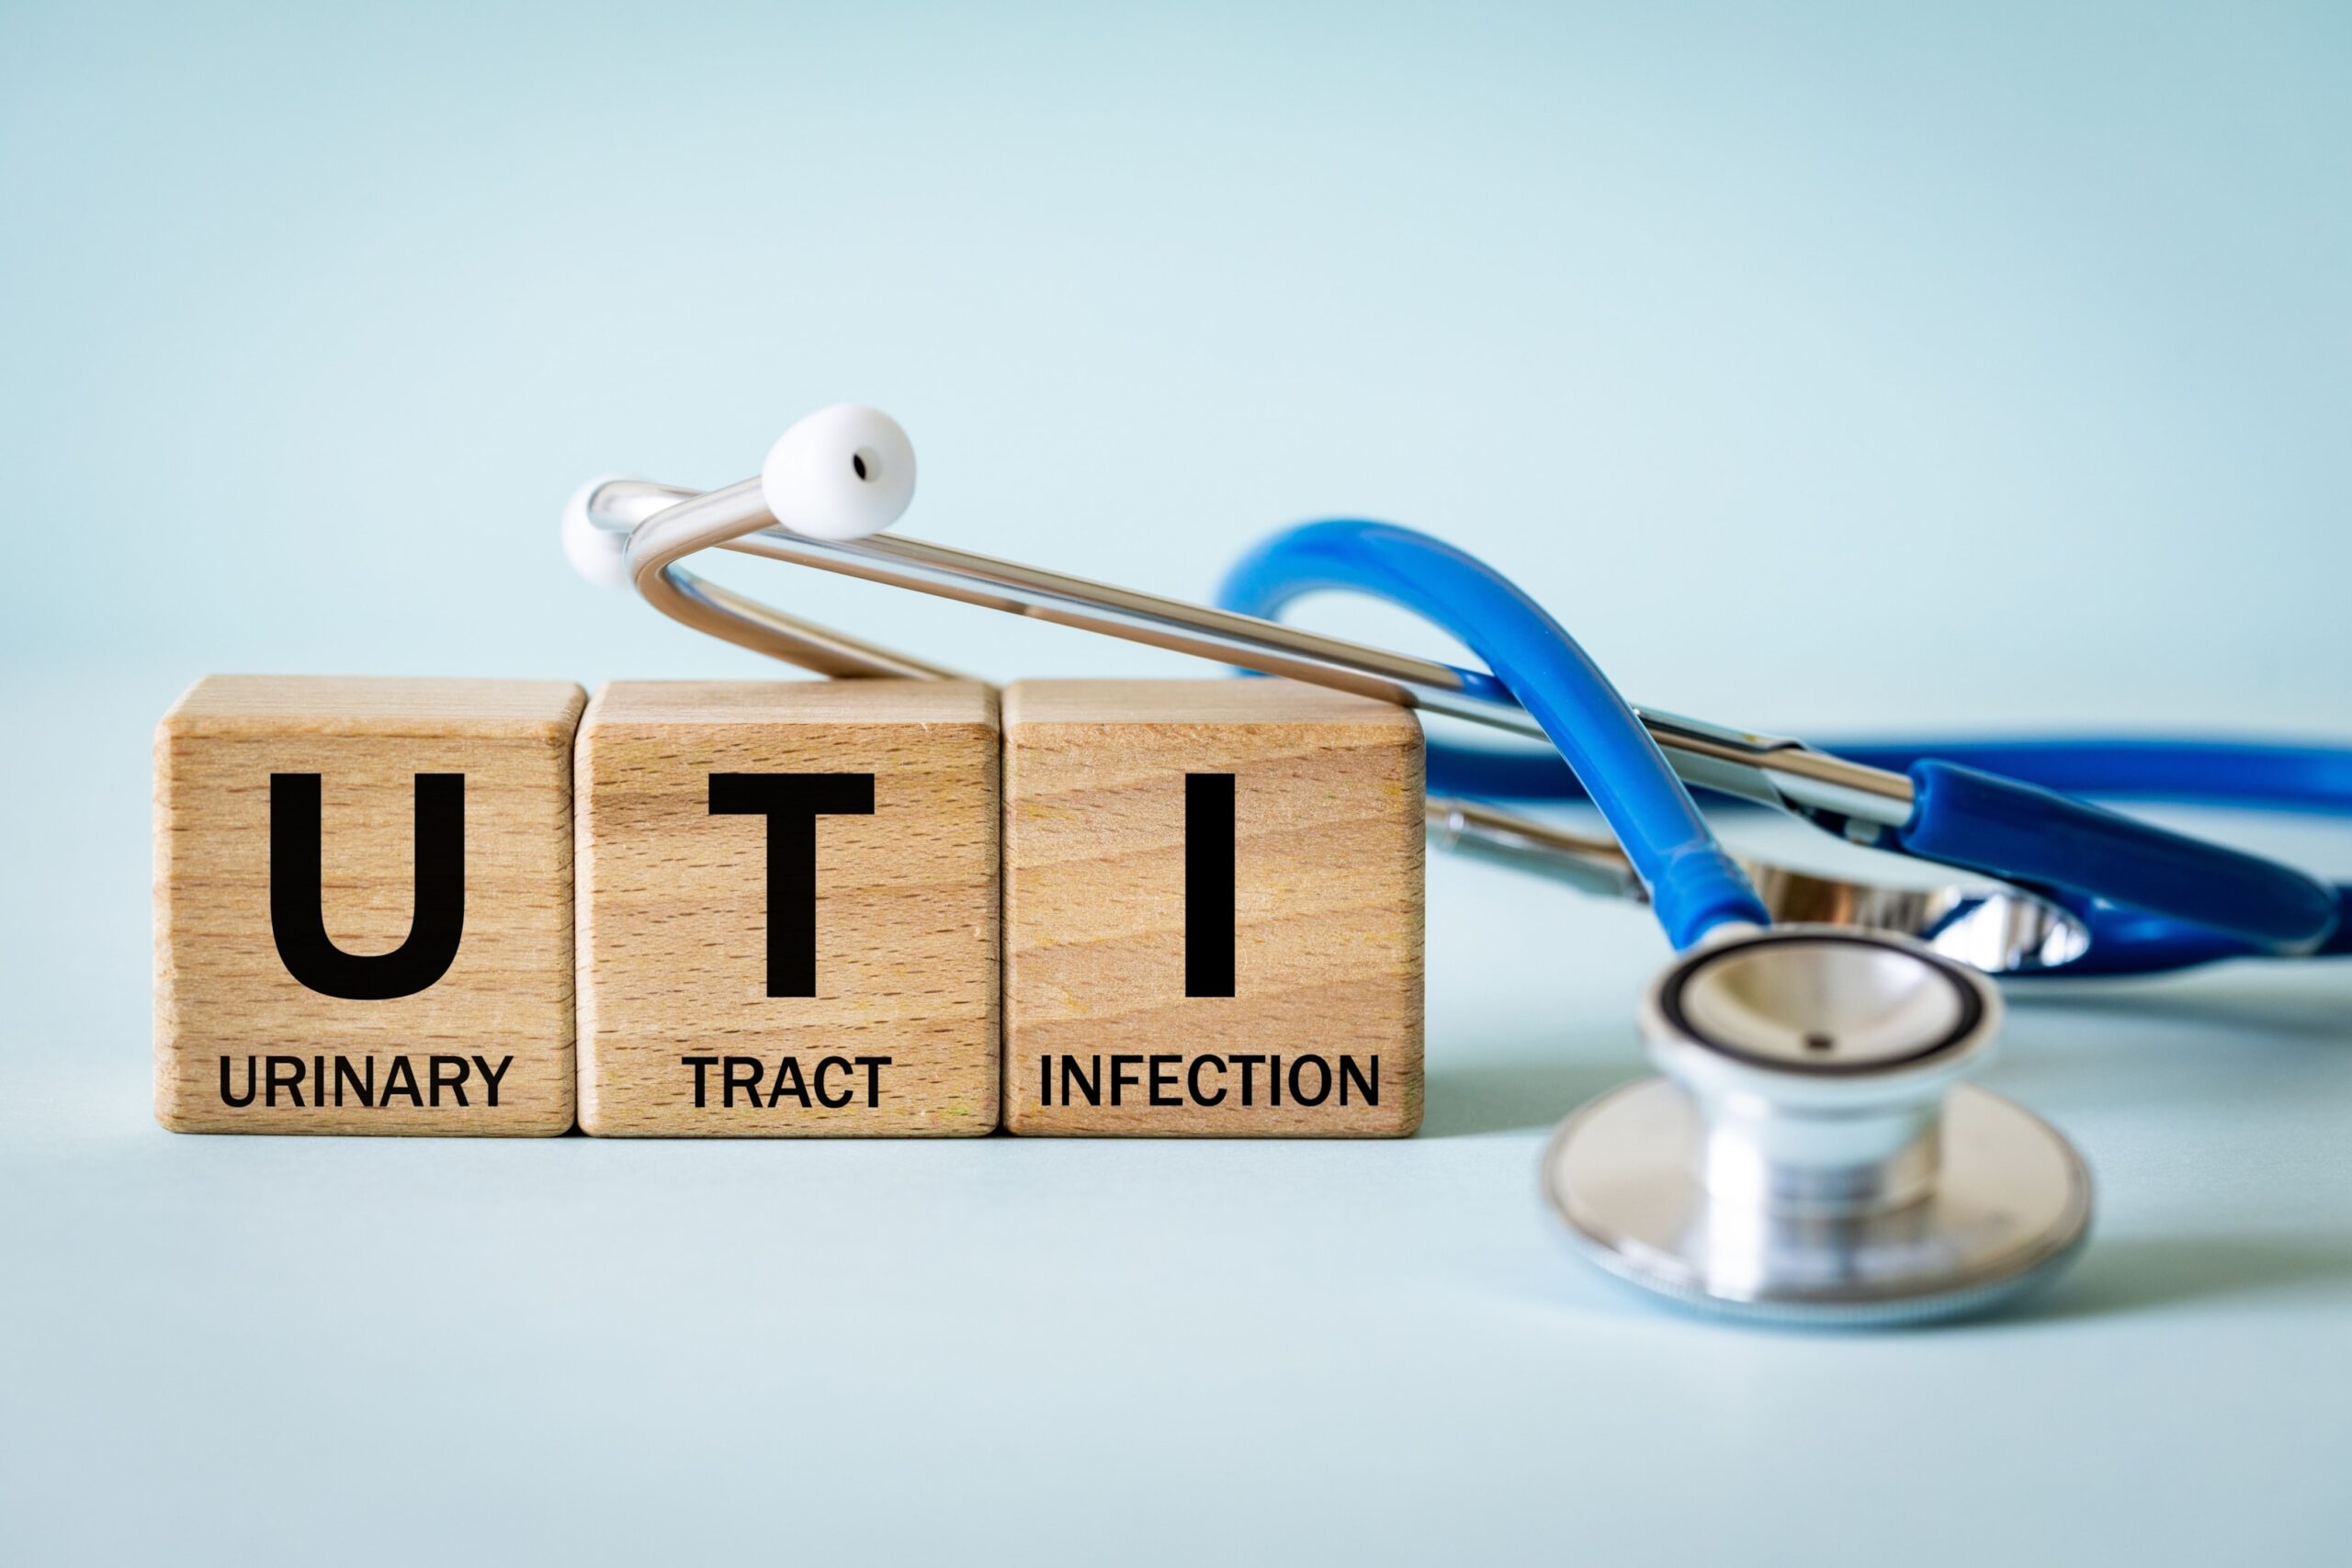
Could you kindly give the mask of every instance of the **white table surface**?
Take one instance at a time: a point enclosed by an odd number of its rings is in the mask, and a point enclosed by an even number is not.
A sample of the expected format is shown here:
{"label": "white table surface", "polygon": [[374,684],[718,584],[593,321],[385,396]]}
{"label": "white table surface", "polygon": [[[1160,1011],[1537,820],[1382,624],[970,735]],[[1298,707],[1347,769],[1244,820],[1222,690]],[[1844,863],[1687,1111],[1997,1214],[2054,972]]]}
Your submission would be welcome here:
{"label": "white table surface", "polygon": [[148,1114],[147,733],[169,686],[70,682],[13,706],[41,742],[0,775],[10,864],[0,1021],[0,1538],[12,1560],[807,1559],[912,1555],[956,1561],[1743,1561],[1770,1540],[1818,1562],[2018,1560],[2327,1561],[2352,1529],[2352,970],[2233,970],[2114,990],[2017,991],[2007,1055],[1988,1077],[2078,1140],[2101,1187],[2097,1237],[2074,1274],[2029,1311],[1968,1326],[1861,1337],[1738,1330],[1652,1308],[1572,1256],[1536,1200],[1532,1169],[1544,1131],[1576,1101],[1639,1070],[1629,1001],[1661,949],[1643,918],[1485,868],[1432,857],[1426,1128],[1410,1142],[600,1142],[197,1137],[164,1134]]}

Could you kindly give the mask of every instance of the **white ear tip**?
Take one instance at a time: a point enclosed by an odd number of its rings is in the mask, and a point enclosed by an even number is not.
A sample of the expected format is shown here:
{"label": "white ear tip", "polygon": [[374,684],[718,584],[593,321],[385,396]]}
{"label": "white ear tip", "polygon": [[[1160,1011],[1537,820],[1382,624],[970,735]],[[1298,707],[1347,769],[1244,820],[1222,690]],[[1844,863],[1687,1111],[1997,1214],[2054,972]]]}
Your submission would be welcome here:
{"label": "white ear tip", "polygon": [[763,498],[778,523],[793,532],[819,539],[851,540],[883,531],[898,520],[911,501],[916,477],[914,451],[903,429],[887,414],[865,405],[843,403],[822,409],[796,423],[772,447],[762,472]]}
{"label": "white ear tip", "polygon": [[623,588],[630,581],[625,556],[628,535],[598,527],[588,515],[589,502],[598,488],[628,476],[604,475],[581,487],[567,502],[562,516],[562,544],[567,558],[578,575],[600,588]]}

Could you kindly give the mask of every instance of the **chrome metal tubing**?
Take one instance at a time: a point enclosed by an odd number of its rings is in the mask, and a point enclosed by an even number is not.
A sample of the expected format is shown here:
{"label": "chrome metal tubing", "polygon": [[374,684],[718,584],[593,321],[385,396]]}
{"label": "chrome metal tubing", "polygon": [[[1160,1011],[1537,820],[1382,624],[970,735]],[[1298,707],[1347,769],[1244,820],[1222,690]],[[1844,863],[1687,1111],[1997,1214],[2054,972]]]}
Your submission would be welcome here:
{"label": "chrome metal tubing", "polygon": [[[629,528],[626,559],[637,592],[663,614],[699,631],[831,677],[961,678],[958,673],[784,614],[684,570],[676,562],[705,548],[736,546],[747,531],[774,527],[755,479],[702,495],[640,484],[616,482],[600,487],[589,502],[590,518],[607,527],[606,517],[642,516]],[[649,490],[672,497],[672,504],[643,516]],[[604,503],[608,492],[623,491],[608,513]]]}
{"label": "chrome metal tubing", "polygon": [[1425,823],[1430,842],[1445,851],[1548,877],[1593,895],[1646,903],[1647,893],[1621,846],[1611,837],[1577,833],[1470,800],[1430,795],[1425,799]]}
{"label": "chrome metal tubing", "polygon": [[[1943,955],[1994,975],[2030,973],[2072,963],[2089,948],[2088,928],[2070,910],[2023,889],[1990,879],[1951,882],[1932,886],[1903,886],[1815,874],[1734,852],[1775,923],[1798,921],[1894,931],[1915,938]],[[1557,881],[1589,894],[1645,903],[1647,894],[1619,845],[1608,836],[1581,833],[1470,800],[1430,795],[1424,806],[1430,840],[1440,849]]]}
{"label": "chrome metal tubing", "polygon": [[[1284,625],[899,536],[835,543],[802,537],[775,526],[752,479],[704,494],[639,481],[616,480],[599,487],[588,499],[589,516],[600,526],[629,534],[627,558],[638,591],[664,614],[726,640],[833,676],[942,676],[953,672],[788,615],[682,570],[677,562],[704,547],[728,548],[1107,635],[1377,698],[1541,740],[1542,728],[1488,675]],[[1786,739],[1639,708],[1635,710],[1670,763],[1686,781],[1784,808],[1841,833],[1853,822],[1888,828],[1908,821],[1913,791],[1906,776],[1849,761]]]}
{"label": "chrome metal tubing", "polygon": [[[1097,632],[1373,696],[1536,739],[1542,730],[1490,676],[1268,621],[889,535],[845,544],[807,539],[775,527],[753,480],[705,494],[646,481],[612,480],[592,491],[587,511],[595,525],[628,536],[627,558],[639,592],[673,619],[748,649],[834,677],[956,678],[957,672],[800,619],[695,576],[679,563],[703,548],[723,547]],[[1997,974],[2044,967],[2077,957],[2088,941],[2080,922],[2062,908],[2015,888],[1993,883],[1913,889],[1821,877],[1741,856],[1774,919],[1829,920],[1912,934],[1950,956]],[[1905,776],[1861,766],[1790,741],[1652,711],[1636,710],[1669,761],[1685,780],[1786,809],[1852,839],[1908,818],[1911,789]],[[1474,802],[1434,797],[1427,804],[1429,833],[1440,846],[1559,880],[1590,893],[1639,902],[1647,895],[1614,840],[1574,831]]]}

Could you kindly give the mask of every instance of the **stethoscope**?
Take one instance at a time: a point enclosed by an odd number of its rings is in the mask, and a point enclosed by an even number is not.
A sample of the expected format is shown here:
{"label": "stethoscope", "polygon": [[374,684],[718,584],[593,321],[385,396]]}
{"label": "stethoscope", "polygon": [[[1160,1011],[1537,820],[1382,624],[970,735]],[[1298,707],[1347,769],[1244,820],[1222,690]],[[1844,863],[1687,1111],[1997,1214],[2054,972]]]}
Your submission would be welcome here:
{"label": "stethoscope", "polygon": [[[716,547],[1067,625],[1367,695],[1549,743],[1542,756],[1429,741],[1429,827],[1435,841],[1648,905],[1679,953],[1645,994],[1640,1029],[1660,1075],[1602,1095],[1559,1126],[1542,1161],[1544,1190],[1582,1251],[1622,1279],[1678,1300],[1736,1316],[1850,1323],[1922,1320],[1975,1311],[2040,1283],[2065,1266],[2087,1235],[2092,1182],[2068,1141],[2021,1106],[1962,1081],[1989,1055],[2003,1010],[1989,976],[2118,975],[2173,969],[2230,957],[2352,953],[2352,889],[2077,798],[2077,794],[2335,812],[2352,810],[2352,751],[2318,748],[2135,741],[1844,747],[1839,752],[1630,706],[1563,627],[1517,586],[1468,554],[1413,530],[1369,521],[1320,521],[1274,535],[1232,569],[1215,609],[885,533],[912,500],[916,459],[903,430],[878,411],[843,403],[808,416],[776,441],[759,477],[706,493],[623,478],[591,482],[564,514],[566,553],[592,581],[628,585],[674,620],[831,677],[960,678],[956,672],[801,620],[684,570],[682,560]],[[1808,874],[1726,853],[1690,796],[1690,786],[1789,813],[1847,841],[1965,874],[1925,890]],[[1329,589],[1369,594],[1411,610],[1467,647],[1487,667],[1473,671],[1299,629],[1272,618],[1301,595]],[[1477,800],[1582,796],[1598,808],[1612,837],[1577,834]]]}

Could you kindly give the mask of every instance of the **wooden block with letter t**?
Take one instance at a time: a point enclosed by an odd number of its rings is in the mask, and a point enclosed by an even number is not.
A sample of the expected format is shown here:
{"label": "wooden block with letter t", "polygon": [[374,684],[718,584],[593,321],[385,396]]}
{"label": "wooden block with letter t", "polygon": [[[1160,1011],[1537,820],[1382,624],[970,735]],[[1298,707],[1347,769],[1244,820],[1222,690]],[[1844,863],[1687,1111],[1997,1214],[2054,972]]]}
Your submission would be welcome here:
{"label": "wooden block with letter t", "polygon": [[1017,1134],[1403,1136],[1418,1128],[1422,1106],[1423,744],[1416,716],[1390,704],[1279,680],[1021,682],[1004,693],[1005,1122]]}
{"label": "wooden block with letter t", "polygon": [[191,687],[162,719],[154,737],[155,972],[154,1100],[157,1119],[177,1131],[351,1134],[560,1134],[573,1122],[571,751],[584,694],[570,682],[210,677]]}
{"label": "wooden block with letter t", "polygon": [[978,1134],[998,1125],[998,707],[991,689],[968,682],[842,680],[741,682],[619,682],[602,689],[588,708],[576,757],[581,1125],[598,1134],[770,1135]]}

